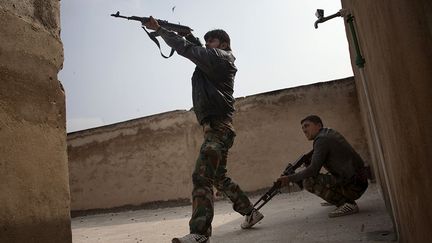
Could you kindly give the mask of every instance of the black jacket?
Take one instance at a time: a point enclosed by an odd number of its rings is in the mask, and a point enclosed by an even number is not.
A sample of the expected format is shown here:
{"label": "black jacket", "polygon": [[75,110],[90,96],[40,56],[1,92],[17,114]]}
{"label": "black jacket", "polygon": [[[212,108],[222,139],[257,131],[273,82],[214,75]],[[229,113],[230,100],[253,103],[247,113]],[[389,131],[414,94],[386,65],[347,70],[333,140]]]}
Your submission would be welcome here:
{"label": "black jacket", "polygon": [[233,92],[234,80],[237,69],[234,64],[235,58],[230,51],[226,51],[215,48],[207,48],[187,40],[168,30],[160,28],[157,32],[169,46],[176,50],[178,54],[187,58],[197,65],[192,76],[192,88],[193,108],[199,123],[202,124],[209,119],[215,118],[228,119],[232,120],[234,109],[234,104],[235,100],[233,96]]}

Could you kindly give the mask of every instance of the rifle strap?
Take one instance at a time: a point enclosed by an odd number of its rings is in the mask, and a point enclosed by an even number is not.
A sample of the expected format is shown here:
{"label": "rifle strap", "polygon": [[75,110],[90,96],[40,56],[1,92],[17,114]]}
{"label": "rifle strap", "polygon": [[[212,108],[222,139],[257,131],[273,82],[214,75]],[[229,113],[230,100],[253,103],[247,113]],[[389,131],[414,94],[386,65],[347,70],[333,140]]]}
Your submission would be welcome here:
{"label": "rifle strap", "polygon": [[155,38],[154,34],[152,34],[156,32],[149,33],[143,25],[142,27],[148,35],[151,40],[157,45],[160,51],[161,56],[165,58],[167,58],[171,57],[174,53],[175,50],[172,48],[171,47],[171,51],[169,55],[169,56],[164,55],[161,50],[160,44],[156,37]]}

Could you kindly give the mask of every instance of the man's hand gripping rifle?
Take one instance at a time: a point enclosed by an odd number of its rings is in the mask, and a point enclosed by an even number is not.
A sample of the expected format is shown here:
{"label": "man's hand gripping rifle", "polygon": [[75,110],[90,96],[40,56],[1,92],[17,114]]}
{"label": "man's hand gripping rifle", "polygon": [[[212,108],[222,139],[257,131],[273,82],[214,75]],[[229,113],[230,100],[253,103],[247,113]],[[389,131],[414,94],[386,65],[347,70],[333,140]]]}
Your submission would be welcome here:
{"label": "man's hand gripping rifle", "polygon": [[[294,174],[296,169],[297,169],[304,164],[308,165],[310,162],[312,156],[313,150],[308,153],[304,154],[300,157],[294,162],[293,163],[289,163],[281,175],[281,176],[285,176],[289,175]],[[276,195],[280,193],[281,185],[279,182],[274,182],[272,187],[254,204],[254,209],[258,210],[262,207]],[[303,188],[302,182],[298,182],[299,188]]]}
{"label": "man's hand gripping rifle", "polygon": [[[144,27],[145,23],[149,22],[150,18],[149,17],[145,17],[131,16],[130,17],[119,15],[121,14],[118,10],[115,14],[111,14],[112,17],[123,18],[128,20],[132,20],[141,22],[143,28],[151,39],[154,41],[159,48],[160,50],[160,45],[158,39],[157,41],[156,36],[158,36],[157,32],[148,32],[146,28]],[[194,30],[190,28],[190,27],[178,24],[174,24],[169,22],[165,20],[155,19],[159,24],[162,27],[168,30],[176,32],[181,35],[186,35],[192,32]],[[173,48],[169,56],[165,56],[161,50],[161,55],[166,58],[168,58],[172,56],[174,52]]]}

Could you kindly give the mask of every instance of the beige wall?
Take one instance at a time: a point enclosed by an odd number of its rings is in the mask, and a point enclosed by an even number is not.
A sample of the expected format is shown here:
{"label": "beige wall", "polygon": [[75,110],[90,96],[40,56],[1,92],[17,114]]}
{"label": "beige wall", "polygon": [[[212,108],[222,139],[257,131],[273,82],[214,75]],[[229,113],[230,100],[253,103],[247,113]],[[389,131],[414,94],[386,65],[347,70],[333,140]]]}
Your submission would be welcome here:
{"label": "beige wall", "polygon": [[9,0],[0,2],[0,163],[0,242],[71,242],[70,212],[65,124],[65,97],[57,76],[63,62],[63,50],[59,35],[60,31],[59,20],[59,0],[33,0],[29,1]]}
{"label": "beige wall", "polygon": [[[191,175],[202,141],[202,129],[197,124],[194,113],[190,111],[175,111],[102,127],[68,134],[68,151],[70,172],[71,202],[72,210],[84,210],[102,208],[110,208],[127,205],[138,205],[149,202],[182,199],[190,197],[192,187]],[[271,186],[273,181],[278,177],[287,164],[311,149],[311,143],[306,140],[300,129],[300,120],[311,113],[321,115],[326,126],[333,127],[345,135],[366,161],[370,162],[368,151],[361,120],[353,77],[345,79],[282,90],[237,99],[234,124],[238,133],[233,147],[230,151],[228,166],[229,174],[246,191],[253,191]]]}
{"label": "beige wall", "polygon": [[[401,242],[432,242],[432,235],[430,231],[432,224],[432,178],[429,174],[432,170],[432,114],[431,110],[432,94],[432,2],[428,0],[411,1],[397,0],[378,1],[370,0],[359,1],[349,0],[342,0],[343,7],[351,12],[355,19],[358,36],[362,53],[366,61],[363,79],[360,70],[354,65],[356,56],[350,31],[347,28],[347,36],[350,42],[351,56],[361,103],[361,108],[367,130],[373,132],[374,123],[377,131],[375,141],[371,135],[369,139],[373,145],[373,154],[377,159],[374,166],[386,199],[388,208],[393,214]],[[371,105],[371,109],[367,109],[366,92],[362,88],[367,87]],[[373,119],[367,112],[372,111]],[[366,86],[361,83],[364,79]]]}

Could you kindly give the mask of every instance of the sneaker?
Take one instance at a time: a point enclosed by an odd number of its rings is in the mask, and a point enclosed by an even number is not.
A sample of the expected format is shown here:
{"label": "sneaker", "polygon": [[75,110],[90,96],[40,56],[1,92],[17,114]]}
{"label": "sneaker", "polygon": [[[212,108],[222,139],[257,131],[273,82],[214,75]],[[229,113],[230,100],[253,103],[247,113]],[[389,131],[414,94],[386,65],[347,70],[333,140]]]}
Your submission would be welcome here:
{"label": "sneaker", "polygon": [[194,234],[188,234],[183,237],[179,238],[174,238],[172,239],[172,243],[210,243],[210,237],[204,235]]}
{"label": "sneaker", "polygon": [[246,215],[245,218],[244,222],[241,224],[241,228],[244,229],[248,229],[250,228],[261,220],[262,220],[264,216],[258,211],[254,209],[253,209],[250,215]]}
{"label": "sneaker", "polygon": [[338,207],[333,211],[328,214],[329,217],[338,217],[347,215],[354,214],[359,212],[359,208],[358,208],[357,204],[353,203],[354,204],[348,203],[344,203],[344,204]]}

